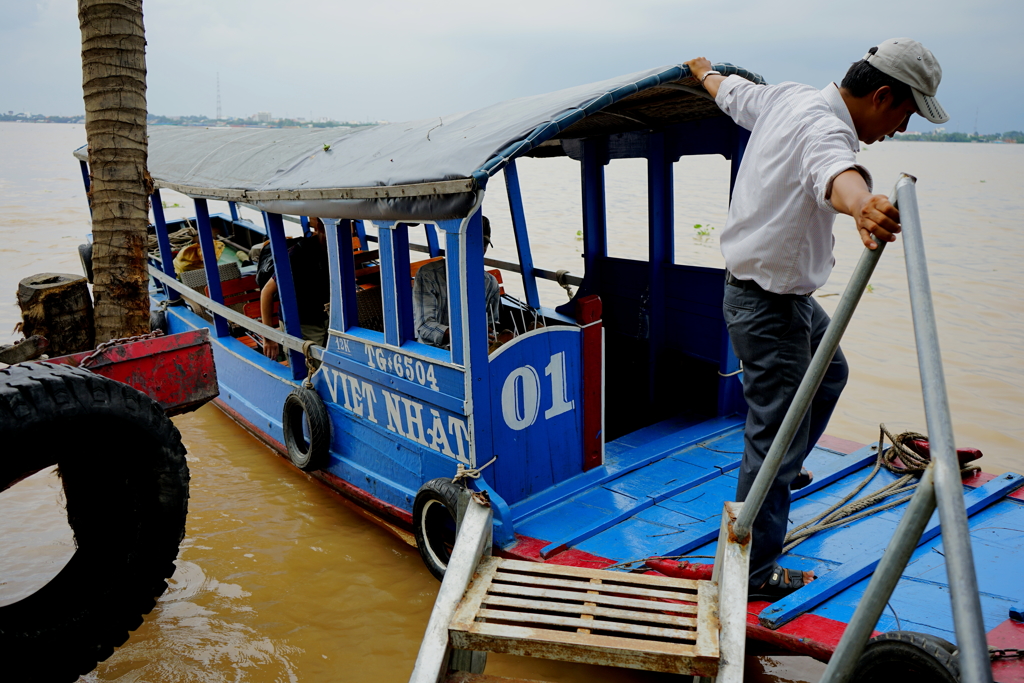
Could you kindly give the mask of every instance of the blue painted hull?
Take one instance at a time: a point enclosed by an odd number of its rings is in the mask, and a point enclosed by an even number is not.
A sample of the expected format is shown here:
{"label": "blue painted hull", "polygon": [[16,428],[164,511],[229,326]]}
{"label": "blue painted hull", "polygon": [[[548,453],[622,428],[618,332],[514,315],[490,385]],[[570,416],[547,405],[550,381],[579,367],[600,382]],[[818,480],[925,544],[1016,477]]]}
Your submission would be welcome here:
{"label": "blue painted hull", "polygon": [[[659,556],[714,557],[722,503],[735,497],[736,473],[742,451],[742,421],[738,418],[691,420],[676,418],[622,437],[606,446],[605,465],[549,486],[510,506],[517,540],[505,548],[513,556],[530,544],[541,547],[537,559],[560,562],[609,564]],[[335,402],[327,401],[334,434],[328,480],[347,484],[381,514],[407,521],[419,484],[450,468],[450,459],[424,466],[422,452],[406,447],[383,427],[355,418]],[[1024,565],[1024,500],[1008,497],[1024,480],[1010,473],[967,493],[982,501],[969,517],[987,630],[1005,623],[1010,609],[1020,602],[1020,567]],[[281,407],[287,394],[299,385],[285,366],[265,360],[231,337],[214,340],[222,405],[262,438],[282,450]],[[877,629],[929,632],[955,642],[941,542],[938,536],[918,547]],[[822,578],[881,553],[902,516],[901,506],[814,536],[781,560],[783,565],[815,571]],[[794,494],[792,524],[798,524],[841,498],[868,475],[876,457],[869,446],[849,454],[818,446],[806,463],[816,476],[815,484]],[[797,633],[798,640],[819,637],[820,620],[807,627],[807,614],[841,625],[849,620],[869,580],[856,578],[820,601],[795,598],[760,607],[761,625]],[[170,317],[172,332],[206,324],[197,315],[175,311]],[[895,476],[882,469],[865,491],[887,485]]]}

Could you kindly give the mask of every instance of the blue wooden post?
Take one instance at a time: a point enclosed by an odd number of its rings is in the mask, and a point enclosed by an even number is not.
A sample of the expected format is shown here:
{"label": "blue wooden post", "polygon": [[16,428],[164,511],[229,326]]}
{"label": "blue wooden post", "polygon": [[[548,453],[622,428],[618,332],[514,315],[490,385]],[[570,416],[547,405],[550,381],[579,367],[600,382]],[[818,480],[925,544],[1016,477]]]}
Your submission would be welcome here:
{"label": "blue wooden post", "polygon": [[324,218],[327,238],[329,269],[331,275],[331,301],[329,329],[343,332],[358,324],[358,310],[356,298],[354,266],[351,235],[351,221]]}
{"label": "blue wooden post", "polygon": [[[196,212],[197,227],[207,282],[209,296],[213,301],[223,304],[224,300],[222,292],[216,253],[214,245],[207,200],[198,198],[194,200]],[[215,332],[217,337],[225,337],[231,335],[226,319],[214,313]]]}
{"label": "blue wooden post", "polygon": [[402,223],[378,223],[382,290],[385,320],[385,343],[399,347],[405,342],[415,338],[413,327],[411,282],[407,224]]}
{"label": "blue wooden post", "polygon": [[649,381],[650,400],[654,401],[656,388],[662,375],[661,358],[665,342],[665,265],[674,262],[673,216],[673,176],[672,161],[666,154],[665,135],[659,132],[648,134],[648,201],[649,223],[649,328],[650,332]]}
{"label": "blue wooden post", "polygon": [[302,230],[304,236],[308,236],[311,234],[309,218],[308,216],[300,216],[300,223]]}
{"label": "blue wooden post", "polygon": [[[280,312],[286,333],[293,337],[302,338],[297,302],[282,217],[279,213],[266,213],[271,252],[274,259],[275,277],[280,305]],[[303,353],[289,349],[289,358],[293,379],[301,379],[307,375]]]}
{"label": "blue wooden post", "polygon": [[429,251],[430,258],[434,258],[440,255],[440,248],[435,227],[430,223],[424,223],[425,233]]}
{"label": "blue wooden post", "polygon": [[239,216],[236,203],[230,200],[228,203],[231,217],[232,221],[235,222],[239,220]]}
{"label": "blue wooden post", "polygon": [[452,364],[466,365],[464,338],[467,333],[463,313],[464,307],[462,295],[463,285],[463,277],[459,266],[464,252],[460,232],[462,221],[459,219],[438,221],[438,226],[445,234],[445,244],[446,274],[449,309],[449,333]]}
{"label": "blue wooden post", "polygon": [[92,206],[91,197],[89,194],[91,187],[91,181],[89,171],[88,162],[80,160],[80,167],[82,176],[88,204],[90,211],[90,216],[92,213]]}
{"label": "blue wooden post", "polygon": [[354,221],[358,238],[360,242],[360,249],[363,251],[368,251],[368,246],[366,234],[365,225],[361,219]]}
{"label": "blue wooden post", "polygon": [[[467,369],[470,381],[469,391],[474,409],[472,424],[471,465],[475,467],[490,460],[493,450],[489,408],[491,399],[489,383],[488,335],[486,311],[481,210],[477,210],[464,225],[464,231],[460,240],[464,248],[462,260],[456,261],[448,257],[449,284],[452,270],[461,267],[464,280],[465,309],[462,316],[465,350],[464,357],[468,357]],[[450,296],[457,294],[450,289]]]}
{"label": "blue wooden post", "polygon": [[268,238],[269,238],[270,222],[269,224],[268,212],[262,211],[261,213]]}
{"label": "blue wooden post", "polygon": [[585,274],[592,291],[599,291],[596,280],[599,276],[597,264],[598,260],[607,256],[606,213],[604,166],[608,163],[607,148],[607,139],[587,139],[583,141],[582,182],[583,226]]}
{"label": "blue wooden post", "polygon": [[[173,261],[173,256],[159,189],[154,189],[151,198],[151,204],[153,209],[155,230],[157,235],[161,262],[161,268],[164,273],[172,277],[176,277]],[[178,291],[166,285],[162,285],[168,299],[173,300],[179,298]]]}
{"label": "blue wooden post", "polygon": [[510,160],[504,169],[504,173],[517,249],[521,267],[521,272],[527,304],[536,310],[541,306],[535,276],[519,180],[515,160]]}

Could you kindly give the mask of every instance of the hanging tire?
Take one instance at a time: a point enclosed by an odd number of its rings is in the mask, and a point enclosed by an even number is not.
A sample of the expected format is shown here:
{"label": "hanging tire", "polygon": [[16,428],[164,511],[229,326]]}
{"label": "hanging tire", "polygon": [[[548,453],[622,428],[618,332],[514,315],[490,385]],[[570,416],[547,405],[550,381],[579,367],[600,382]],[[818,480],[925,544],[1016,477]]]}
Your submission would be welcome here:
{"label": "hanging tire", "polygon": [[78,251],[84,275],[85,275],[89,284],[93,284],[93,246],[92,242],[78,245]]}
{"label": "hanging tire", "polygon": [[447,478],[436,478],[425,483],[418,491],[413,505],[413,521],[415,538],[421,558],[432,575],[442,581],[454,547],[457,531],[458,507],[460,487]]}
{"label": "hanging tire", "polygon": [[303,387],[299,387],[289,394],[284,403],[282,422],[285,444],[289,458],[296,466],[305,471],[314,471],[324,468],[329,462],[331,431],[329,416],[322,400],[314,390]]}
{"label": "hanging tire", "polygon": [[943,639],[926,634],[904,631],[894,631],[879,635],[869,641],[851,679],[862,683],[958,683],[960,676],[958,659],[954,654],[954,646]]}
{"label": "hanging tire", "polygon": [[69,366],[38,363],[0,369],[0,443],[4,444],[0,465],[0,491],[53,464],[57,466],[64,491],[68,521],[74,533],[76,550],[67,565],[41,589],[19,601],[0,607],[0,651],[6,653],[6,666],[24,672],[17,680],[73,681],[109,656],[143,620],[167,586],[185,529],[189,476],[179,432],[154,401],[130,387]]}

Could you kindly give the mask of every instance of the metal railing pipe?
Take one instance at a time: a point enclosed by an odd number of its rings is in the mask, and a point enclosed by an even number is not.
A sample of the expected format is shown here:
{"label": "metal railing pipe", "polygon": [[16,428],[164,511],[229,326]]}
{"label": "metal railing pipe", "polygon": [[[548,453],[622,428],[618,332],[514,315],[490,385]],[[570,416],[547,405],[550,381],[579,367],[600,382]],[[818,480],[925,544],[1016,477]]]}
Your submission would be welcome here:
{"label": "metal railing pipe", "polygon": [[930,447],[935,470],[935,485],[957,642],[960,653],[961,678],[966,683],[990,683],[992,679],[978,586],[973,560],[959,464],[956,454],[923,242],[914,178],[905,174],[897,184],[896,191],[903,231],[906,266]]}
{"label": "metal railing pipe", "polygon": [[748,537],[754,521],[781,466],[783,458],[792,443],[793,439],[834,356],[840,341],[865,290],[886,243],[879,241],[876,249],[865,249],[855,269],[833,316],[790,405],[777,434],[745,500],[734,529],[738,538],[745,541]]}
{"label": "metal railing pipe", "polygon": [[820,683],[845,683],[851,679],[859,659],[909,560],[918,545],[921,536],[936,506],[935,499],[933,467],[928,467],[925,472],[894,534],[836,648]]}

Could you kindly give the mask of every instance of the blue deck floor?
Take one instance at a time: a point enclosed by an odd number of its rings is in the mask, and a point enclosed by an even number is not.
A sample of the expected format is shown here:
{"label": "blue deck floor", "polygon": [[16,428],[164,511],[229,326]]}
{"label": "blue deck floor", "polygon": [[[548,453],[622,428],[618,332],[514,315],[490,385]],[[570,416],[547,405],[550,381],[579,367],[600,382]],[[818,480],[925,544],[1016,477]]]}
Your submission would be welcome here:
{"label": "blue deck floor", "polygon": [[[655,425],[607,445],[606,465],[564,484],[545,500],[528,500],[513,508],[518,533],[550,542],[542,553],[549,558],[570,547],[621,562],[655,556],[714,555],[723,502],[735,498],[736,472],[742,452],[742,424],[720,420],[693,425],[682,420]],[[873,564],[881,555],[903,513],[905,504],[811,537],[780,562],[792,568],[814,569],[820,580],[761,613],[764,625],[779,626],[806,611],[846,623],[863,593]],[[1004,497],[1023,481],[1018,474],[996,479],[966,494],[986,627],[990,630],[1007,619],[1009,609],[1024,597],[1024,503]],[[931,632],[954,641],[941,540],[938,536],[922,544],[915,553],[877,629]],[[875,451],[869,446],[848,455],[816,446],[806,464],[815,474],[814,484],[795,493],[790,523],[795,526],[835,503],[865,479],[875,462]],[[878,489],[897,477],[882,469],[861,494]]]}

